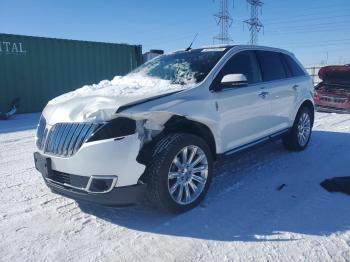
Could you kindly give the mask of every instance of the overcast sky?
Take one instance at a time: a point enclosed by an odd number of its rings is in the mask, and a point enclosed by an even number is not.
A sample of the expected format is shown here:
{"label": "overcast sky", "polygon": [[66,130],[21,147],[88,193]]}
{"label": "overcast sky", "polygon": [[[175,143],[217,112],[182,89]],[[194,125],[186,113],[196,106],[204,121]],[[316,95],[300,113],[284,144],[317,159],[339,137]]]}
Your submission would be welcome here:
{"label": "overcast sky", "polygon": [[[138,44],[143,45],[144,52],[151,48],[169,51],[185,48],[191,41],[195,33],[200,33],[194,46],[201,46],[214,43],[212,39],[219,31],[214,19],[213,14],[218,11],[218,3],[211,0],[179,0],[175,1],[163,0],[77,0],[73,1],[63,0],[58,1],[30,0],[0,0],[0,32],[7,33],[85,40]],[[328,59],[328,63],[350,63],[350,0],[299,0],[289,1],[265,0],[261,15],[261,19],[265,26],[265,30],[259,34],[259,44],[285,48],[295,53],[304,64],[317,64]],[[248,18],[250,13],[245,0],[235,0],[234,6],[230,5],[230,10],[234,19],[230,32],[235,44],[246,44],[249,40],[248,27],[244,27],[242,21]]]}

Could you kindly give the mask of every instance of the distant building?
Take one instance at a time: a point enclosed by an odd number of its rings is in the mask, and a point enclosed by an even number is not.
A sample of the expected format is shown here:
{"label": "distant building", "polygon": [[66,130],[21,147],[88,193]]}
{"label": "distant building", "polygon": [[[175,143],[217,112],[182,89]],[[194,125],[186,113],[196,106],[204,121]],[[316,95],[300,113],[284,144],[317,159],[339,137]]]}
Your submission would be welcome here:
{"label": "distant building", "polygon": [[142,63],[142,45],[137,45],[119,44],[59,39],[6,34],[0,33],[0,88],[1,92],[0,97],[0,112],[6,111],[12,101],[16,98],[20,99],[20,105],[19,112],[24,113],[41,111],[48,101],[57,96],[76,89],[86,84],[90,84],[97,83],[105,79],[111,79],[117,75],[124,75],[131,71]]}
{"label": "distant building", "polygon": [[164,51],[162,50],[151,49],[150,51],[145,53],[142,55],[143,59],[143,63],[144,63],[160,55],[163,55],[164,53]]}

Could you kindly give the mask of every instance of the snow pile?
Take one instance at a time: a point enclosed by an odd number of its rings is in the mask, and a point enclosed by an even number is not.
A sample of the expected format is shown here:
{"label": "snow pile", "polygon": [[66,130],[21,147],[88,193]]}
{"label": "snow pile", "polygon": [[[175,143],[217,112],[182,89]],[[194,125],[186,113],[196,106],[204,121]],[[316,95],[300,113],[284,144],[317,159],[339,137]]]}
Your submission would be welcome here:
{"label": "snow pile", "polygon": [[54,99],[49,102],[50,105],[61,103],[78,97],[90,97],[94,96],[111,97],[143,97],[154,95],[158,95],[186,89],[190,87],[194,84],[193,80],[188,79],[184,85],[177,84],[173,84],[168,80],[148,76],[142,73],[135,73],[122,77],[116,75],[112,81],[106,80],[101,81],[100,84],[86,85],[74,91],[62,95]]}

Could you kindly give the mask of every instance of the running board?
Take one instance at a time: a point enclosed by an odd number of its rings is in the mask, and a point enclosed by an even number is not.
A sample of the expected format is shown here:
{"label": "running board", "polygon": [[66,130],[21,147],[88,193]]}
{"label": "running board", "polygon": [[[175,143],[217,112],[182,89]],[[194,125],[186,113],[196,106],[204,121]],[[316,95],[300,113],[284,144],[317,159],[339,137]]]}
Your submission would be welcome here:
{"label": "running board", "polygon": [[218,159],[219,159],[236,154],[246,150],[253,147],[267,143],[278,139],[282,137],[289,132],[290,128],[288,128],[263,138],[257,140],[236,148],[228,151],[224,153],[218,155]]}

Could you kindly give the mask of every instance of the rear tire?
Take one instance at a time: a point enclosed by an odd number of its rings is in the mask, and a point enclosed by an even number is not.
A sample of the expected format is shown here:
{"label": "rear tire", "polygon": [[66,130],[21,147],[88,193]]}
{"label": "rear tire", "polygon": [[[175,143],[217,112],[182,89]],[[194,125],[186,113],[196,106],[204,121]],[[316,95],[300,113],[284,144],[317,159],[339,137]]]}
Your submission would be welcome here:
{"label": "rear tire", "polygon": [[174,213],[179,213],[187,211],[197,206],[204,198],[211,182],[213,165],[212,155],[209,147],[204,140],[194,135],[181,133],[170,134],[161,139],[155,146],[151,160],[146,169],[146,174],[148,185],[148,192],[150,200],[157,206]]}
{"label": "rear tire", "polygon": [[313,121],[313,117],[309,108],[307,107],[302,107],[298,112],[294,122],[293,126],[290,131],[286,136],[282,138],[283,143],[286,149],[293,151],[300,151],[304,150],[307,146],[310,140],[312,131]]}

